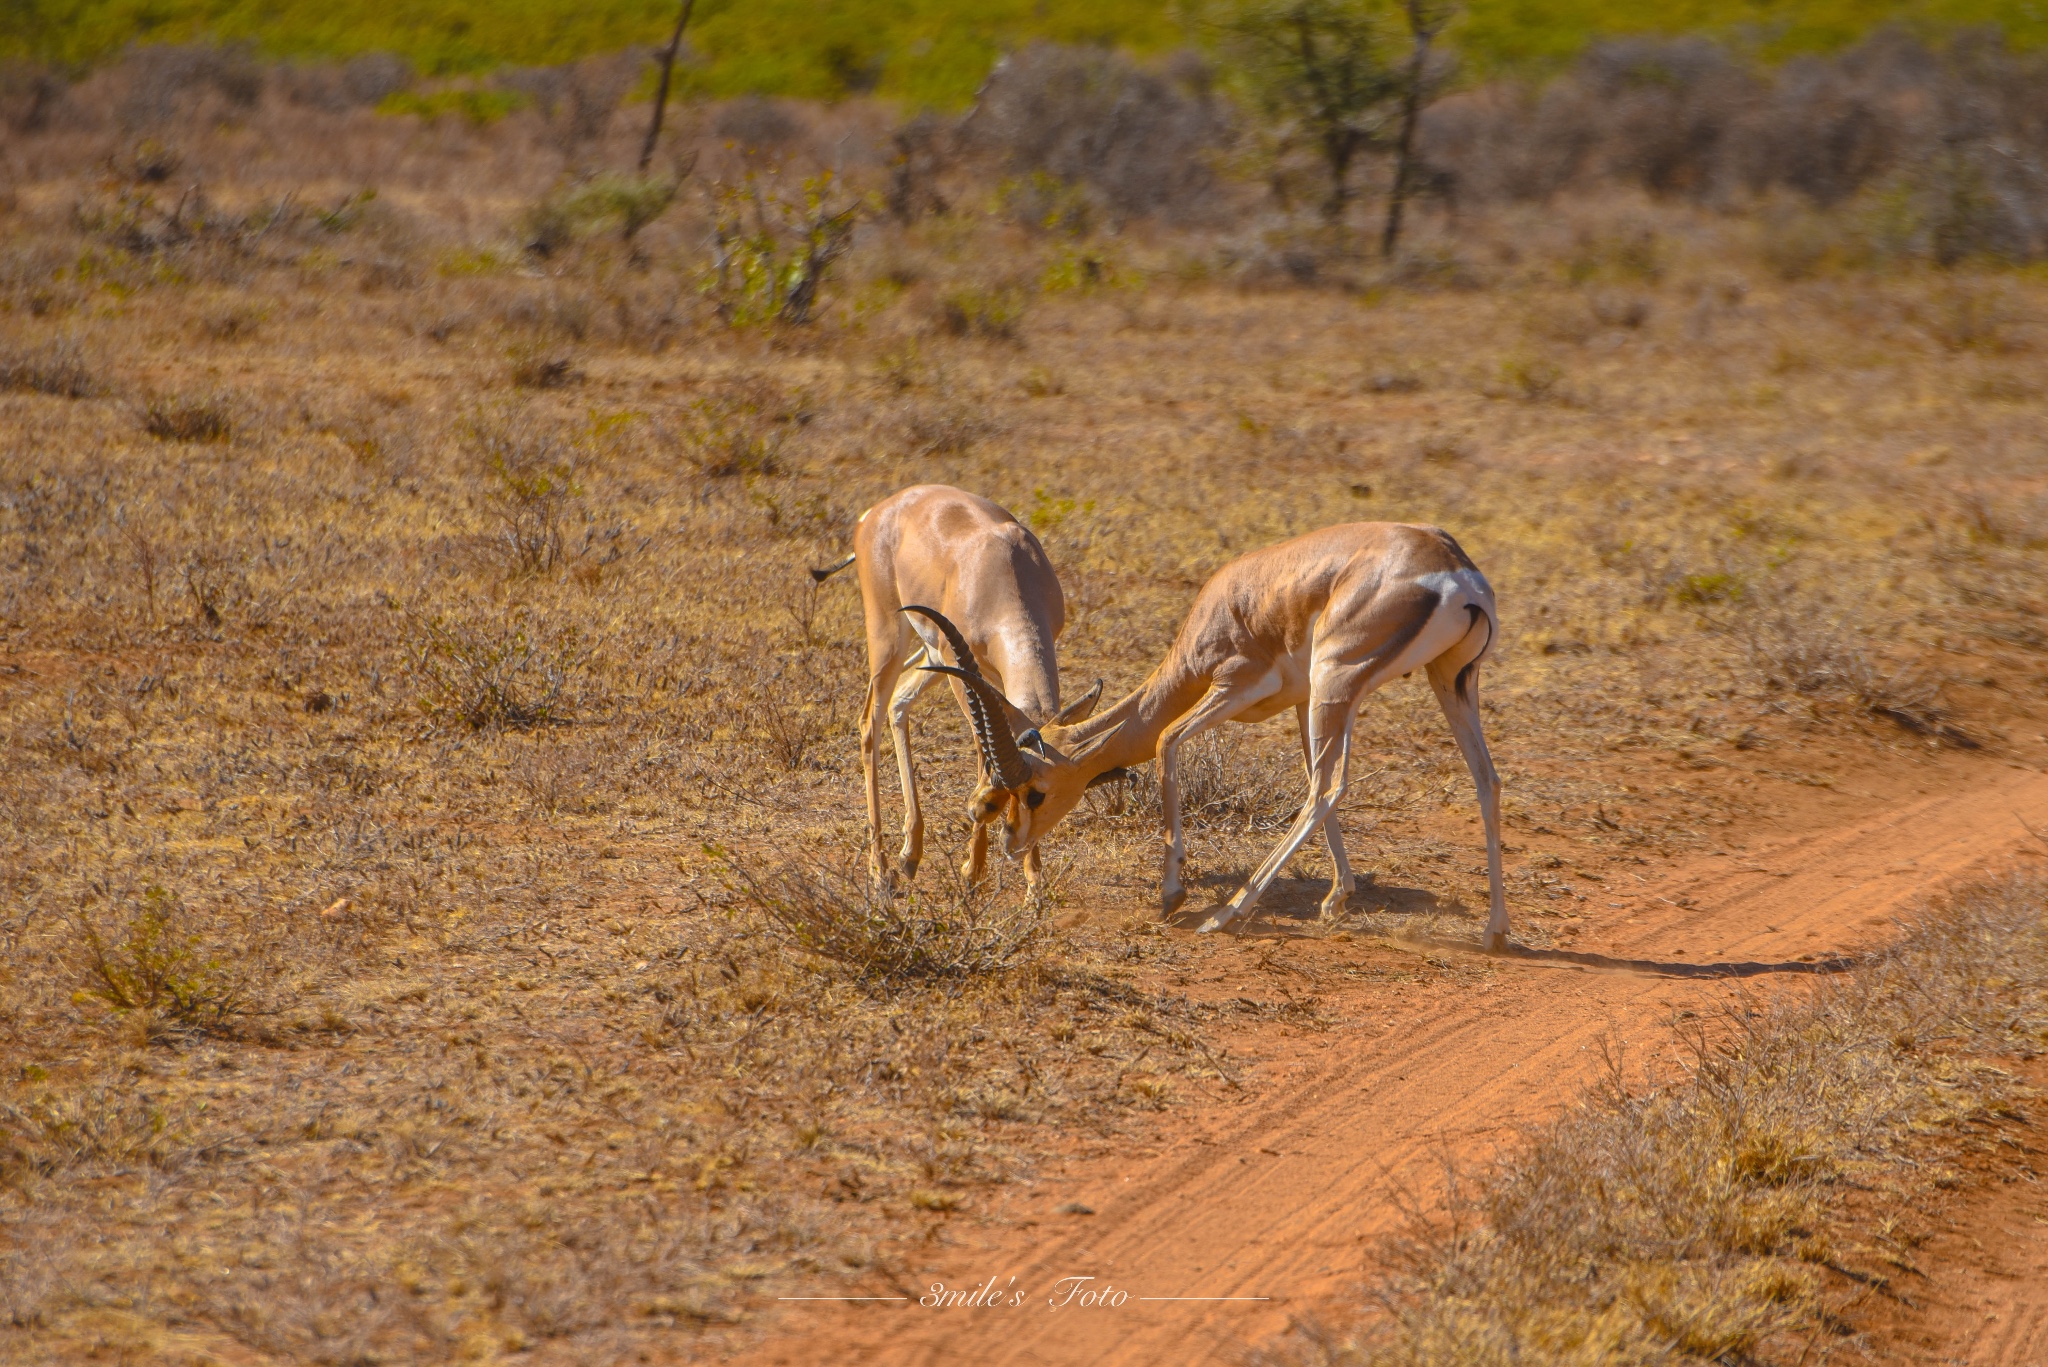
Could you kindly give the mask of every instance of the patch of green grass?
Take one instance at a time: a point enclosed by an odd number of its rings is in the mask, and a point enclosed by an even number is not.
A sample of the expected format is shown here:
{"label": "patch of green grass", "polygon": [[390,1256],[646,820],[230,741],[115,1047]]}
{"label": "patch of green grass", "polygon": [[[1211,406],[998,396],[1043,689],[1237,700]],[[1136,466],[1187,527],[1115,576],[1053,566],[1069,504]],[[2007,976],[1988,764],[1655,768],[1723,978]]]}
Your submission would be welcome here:
{"label": "patch of green grass", "polygon": [[[1113,46],[1148,55],[1205,42],[1213,28],[1209,6],[1166,0],[986,0],[851,0],[828,7],[801,0],[702,0],[691,23],[690,46],[700,59],[682,73],[683,89],[719,97],[747,92],[830,99],[870,91],[918,105],[957,107],[968,103],[998,55],[1034,40]],[[485,70],[504,64],[546,64],[663,41],[674,18],[674,0],[409,0],[385,5],[317,3],[313,0],[18,0],[0,9],[0,54],[83,67],[140,42],[245,42],[277,58],[331,58],[371,51],[394,51],[434,76]],[[1568,4],[1537,4],[1529,0],[1470,0],[1453,39],[1475,71],[1555,68],[1601,37],[1637,33],[1705,33],[1732,41],[1766,59],[1845,47],[1888,23],[1933,36],[1967,26],[2000,27],[2017,47],[2048,43],[2048,12],[1986,0],[1695,0],[1653,5],[1646,0],[1573,0]],[[499,113],[461,92],[450,107],[407,112]]]}

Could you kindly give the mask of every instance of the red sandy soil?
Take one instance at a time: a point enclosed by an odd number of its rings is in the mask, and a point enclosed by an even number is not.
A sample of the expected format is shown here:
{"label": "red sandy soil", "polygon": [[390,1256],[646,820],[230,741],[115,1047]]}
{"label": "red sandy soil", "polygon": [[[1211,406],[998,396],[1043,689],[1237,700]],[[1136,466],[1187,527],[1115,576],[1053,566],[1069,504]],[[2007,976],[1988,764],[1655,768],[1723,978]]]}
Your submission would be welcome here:
{"label": "red sandy soil", "polygon": [[[2003,1138],[2006,1151],[1995,1156],[1978,1154],[1961,1166],[1974,1179],[1959,1198],[1933,1214],[1931,1231],[1868,1312],[1859,1316],[1874,1361],[1899,1367],[2035,1367],[2048,1362],[2048,1179],[2048,1125],[2037,1115],[2026,1115]],[[2038,1059],[2015,1070],[2036,1089],[2048,1089],[2048,1061]]]}
{"label": "red sandy soil", "polygon": [[[902,1300],[792,1303],[736,1361],[790,1367],[824,1364],[1132,1364],[1233,1362],[1301,1316],[1343,1312],[1379,1240],[1441,1195],[1446,1159],[1467,1164],[1515,1141],[1519,1128],[1553,1115],[1598,1065],[1602,1041],[1620,1041],[1636,1066],[1671,1047],[1667,1021],[1767,991],[1794,990],[1832,955],[1867,950],[1914,901],[1978,869],[2029,854],[2027,825],[2048,826],[2048,774],[2009,761],[1960,756],[1855,779],[1756,830],[1729,832],[1719,852],[1661,866],[1621,856],[1574,861],[1596,891],[1575,949],[1490,959],[1445,948],[1291,936],[1284,920],[1257,920],[1242,937],[1206,937],[1183,972],[1190,995],[1226,1000],[1244,991],[1317,997],[1327,1030],[1262,1025],[1226,1038],[1234,1078],[1259,1082],[1170,1110],[1149,1147],[1077,1144],[979,1213],[894,1250],[894,1271],[865,1290]],[[1956,1256],[1894,1330],[1921,1343],[1904,1362],[2048,1363],[2048,1200],[2031,1187],[1992,1193],[1941,1245]],[[1345,970],[1398,967],[1404,956],[1451,958],[1458,969],[1405,982]],[[935,1285],[969,1294],[994,1278],[997,1306],[930,1308],[918,1303]],[[1053,1306],[1075,1276],[1120,1304]]]}

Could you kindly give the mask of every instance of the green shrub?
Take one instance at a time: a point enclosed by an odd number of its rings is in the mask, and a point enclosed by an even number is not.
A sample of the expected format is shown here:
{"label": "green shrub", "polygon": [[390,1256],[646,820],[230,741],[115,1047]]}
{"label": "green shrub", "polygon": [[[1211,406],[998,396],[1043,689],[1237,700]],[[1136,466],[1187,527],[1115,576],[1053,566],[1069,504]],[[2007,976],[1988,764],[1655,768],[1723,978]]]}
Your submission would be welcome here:
{"label": "green shrub", "polygon": [[232,966],[233,960],[207,951],[176,896],[154,884],[144,890],[142,907],[130,917],[118,940],[110,942],[92,921],[81,916],[78,925],[85,949],[83,1000],[97,1001],[118,1014],[143,1013],[151,1036],[180,1033],[221,1033],[249,1009],[248,990]]}

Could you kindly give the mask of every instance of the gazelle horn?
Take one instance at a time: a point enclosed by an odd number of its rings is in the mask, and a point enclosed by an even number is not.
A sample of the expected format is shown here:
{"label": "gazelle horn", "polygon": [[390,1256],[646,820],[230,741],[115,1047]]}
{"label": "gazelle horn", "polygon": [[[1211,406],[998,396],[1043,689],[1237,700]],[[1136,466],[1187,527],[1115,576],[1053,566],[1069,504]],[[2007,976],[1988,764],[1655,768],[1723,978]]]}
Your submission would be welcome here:
{"label": "gazelle horn", "polygon": [[953,652],[956,666],[977,678],[982,677],[978,666],[963,636],[954,624],[940,612],[927,606],[913,604],[903,606],[900,610],[907,613],[916,613],[927,618],[936,624]]}
{"label": "gazelle horn", "polygon": [[946,665],[924,665],[922,670],[950,675],[964,684],[976,735],[990,776],[999,787],[1012,791],[1023,788],[1030,780],[1031,772],[1010,732],[1002,706],[1005,700],[999,690],[977,673]]}

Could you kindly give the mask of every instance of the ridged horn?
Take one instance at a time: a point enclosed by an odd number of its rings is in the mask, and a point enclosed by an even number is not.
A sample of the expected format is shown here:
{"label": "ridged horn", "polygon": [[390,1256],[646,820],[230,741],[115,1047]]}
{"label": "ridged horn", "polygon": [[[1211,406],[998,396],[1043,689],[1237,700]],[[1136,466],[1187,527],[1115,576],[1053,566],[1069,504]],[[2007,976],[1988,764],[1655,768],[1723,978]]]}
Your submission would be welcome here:
{"label": "ridged horn", "polygon": [[903,606],[900,610],[906,613],[918,613],[935,623],[947,641],[954,655],[956,666],[977,678],[983,677],[962,634],[948,618],[931,607],[913,604]]}
{"label": "ridged horn", "polygon": [[1005,701],[1000,691],[977,673],[946,665],[924,665],[923,671],[946,674],[961,680],[965,687],[974,729],[990,777],[1002,788],[1013,791],[1024,787],[1030,780],[1031,772],[1010,732],[1007,718],[1002,709]]}

